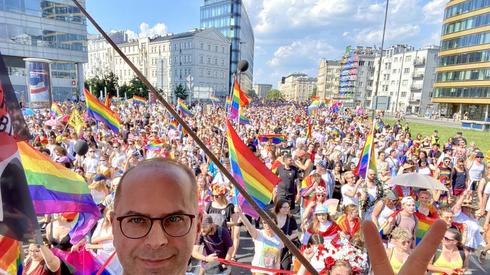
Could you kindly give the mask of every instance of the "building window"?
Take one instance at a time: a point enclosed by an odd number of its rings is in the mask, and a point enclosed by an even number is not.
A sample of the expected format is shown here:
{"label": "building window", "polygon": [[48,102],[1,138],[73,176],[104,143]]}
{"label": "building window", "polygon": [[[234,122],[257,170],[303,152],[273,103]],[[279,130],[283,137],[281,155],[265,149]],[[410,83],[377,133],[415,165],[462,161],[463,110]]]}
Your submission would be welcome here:
{"label": "building window", "polygon": [[411,56],[409,55],[408,54],[405,58],[405,62],[410,62],[411,60]]}
{"label": "building window", "polygon": [[401,92],[401,97],[406,97],[407,96],[407,92]]}
{"label": "building window", "polygon": [[402,82],[402,86],[408,86],[408,80],[403,80]]}
{"label": "building window", "polygon": [[201,54],[200,59],[200,64],[203,64],[203,56]]}
{"label": "building window", "polygon": [[404,74],[409,74],[410,72],[410,68],[404,68]]}

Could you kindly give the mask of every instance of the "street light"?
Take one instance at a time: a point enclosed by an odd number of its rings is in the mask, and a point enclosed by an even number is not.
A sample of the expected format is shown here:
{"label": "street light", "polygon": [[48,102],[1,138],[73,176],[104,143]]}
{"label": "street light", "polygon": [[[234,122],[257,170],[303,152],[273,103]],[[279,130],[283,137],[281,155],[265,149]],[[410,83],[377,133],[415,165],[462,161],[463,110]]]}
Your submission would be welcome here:
{"label": "street light", "polygon": [[380,76],[381,68],[383,53],[385,38],[387,20],[389,4],[389,0],[386,0],[386,5],[384,18],[384,22],[382,36],[381,49],[380,54],[380,58],[378,64],[378,70],[376,82],[376,87],[375,89],[372,103],[373,107],[373,119],[374,117],[376,112],[377,94],[378,93]]}

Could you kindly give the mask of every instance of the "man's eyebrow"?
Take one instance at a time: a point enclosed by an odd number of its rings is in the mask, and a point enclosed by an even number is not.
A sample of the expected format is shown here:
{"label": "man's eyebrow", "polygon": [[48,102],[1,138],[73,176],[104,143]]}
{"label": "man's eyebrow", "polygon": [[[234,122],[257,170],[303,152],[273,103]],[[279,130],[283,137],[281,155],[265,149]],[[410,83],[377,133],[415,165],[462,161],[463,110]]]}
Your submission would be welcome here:
{"label": "man's eyebrow", "polygon": [[[136,212],[138,211],[129,210],[122,215],[120,216],[125,216],[138,215],[143,216],[150,217],[152,216],[144,213]],[[165,217],[174,215],[189,214],[182,210],[178,210],[170,213],[158,216],[159,217]]]}

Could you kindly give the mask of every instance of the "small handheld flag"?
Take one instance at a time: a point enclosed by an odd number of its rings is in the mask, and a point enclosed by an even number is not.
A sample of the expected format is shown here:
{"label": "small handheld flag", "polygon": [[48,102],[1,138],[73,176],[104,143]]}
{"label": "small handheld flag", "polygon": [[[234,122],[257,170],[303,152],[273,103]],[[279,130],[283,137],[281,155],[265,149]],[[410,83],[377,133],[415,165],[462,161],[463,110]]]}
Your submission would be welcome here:
{"label": "small handheld flag", "polygon": [[87,109],[88,114],[96,120],[102,122],[108,126],[112,131],[118,134],[121,128],[121,123],[119,118],[116,113],[115,113],[104,105],[94,96],[85,88],[84,93],[86,101]]}

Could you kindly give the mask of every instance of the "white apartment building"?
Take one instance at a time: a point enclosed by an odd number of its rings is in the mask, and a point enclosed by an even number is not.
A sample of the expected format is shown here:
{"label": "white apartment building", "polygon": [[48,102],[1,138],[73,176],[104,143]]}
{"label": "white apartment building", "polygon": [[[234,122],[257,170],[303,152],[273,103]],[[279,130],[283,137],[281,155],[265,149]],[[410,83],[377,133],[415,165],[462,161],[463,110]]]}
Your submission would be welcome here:
{"label": "white apartment building", "polygon": [[292,100],[300,102],[307,101],[312,95],[316,86],[317,79],[313,77],[309,77],[308,75],[301,73],[295,73],[288,76],[282,78],[279,84],[279,89],[282,93],[286,99]]}
{"label": "white apartment building", "polygon": [[[439,48],[435,46],[431,46],[417,50],[410,46],[404,45],[397,45],[384,50],[382,59],[380,77],[379,81],[378,96],[386,96],[390,97],[390,101],[389,112],[403,112],[424,115],[426,111],[431,111],[436,107],[431,103],[431,99],[433,92],[433,88],[436,78],[436,69],[438,62],[438,56]],[[375,77],[378,73],[379,56],[377,57],[375,63]],[[376,83],[373,83],[373,89],[376,89]]]}
{"label": "white apartment building", "polygon": [[331,60],[321,59],[317,79],[317,95],[321,98],[330,98],[337,97],[339,93],[339,83],[340,71],[341,67],[339,61]]}
{"label": "white apartment building", "polygon": [[259,99],[260,98],[264,98],[266,97],[268,92],[272,89],[272,85],[270,84],[255,84],[254,83],[253,88],[256,93]]}
{"label": "white apartment building", "polygon": [[[178,34],[174,34],[153,38],[141,38],[126,42],[118,45],[127,56],[142,72],[155,87],[163,90],[167,99],[173,98],[173,92],[178,85],[182,85],[189,91],[192,99],[205,99],[212,95],[224,98],[229,92],[228,82],[230,41],[219,32],[214,29],[196,29],[192,31]],[[117,53],[102,39],[89,40],[89,62],[86,67],[85,77],[89,78],[113,71],[119,79],[119,85],[128,84],[135,76],[131,69]]]}

